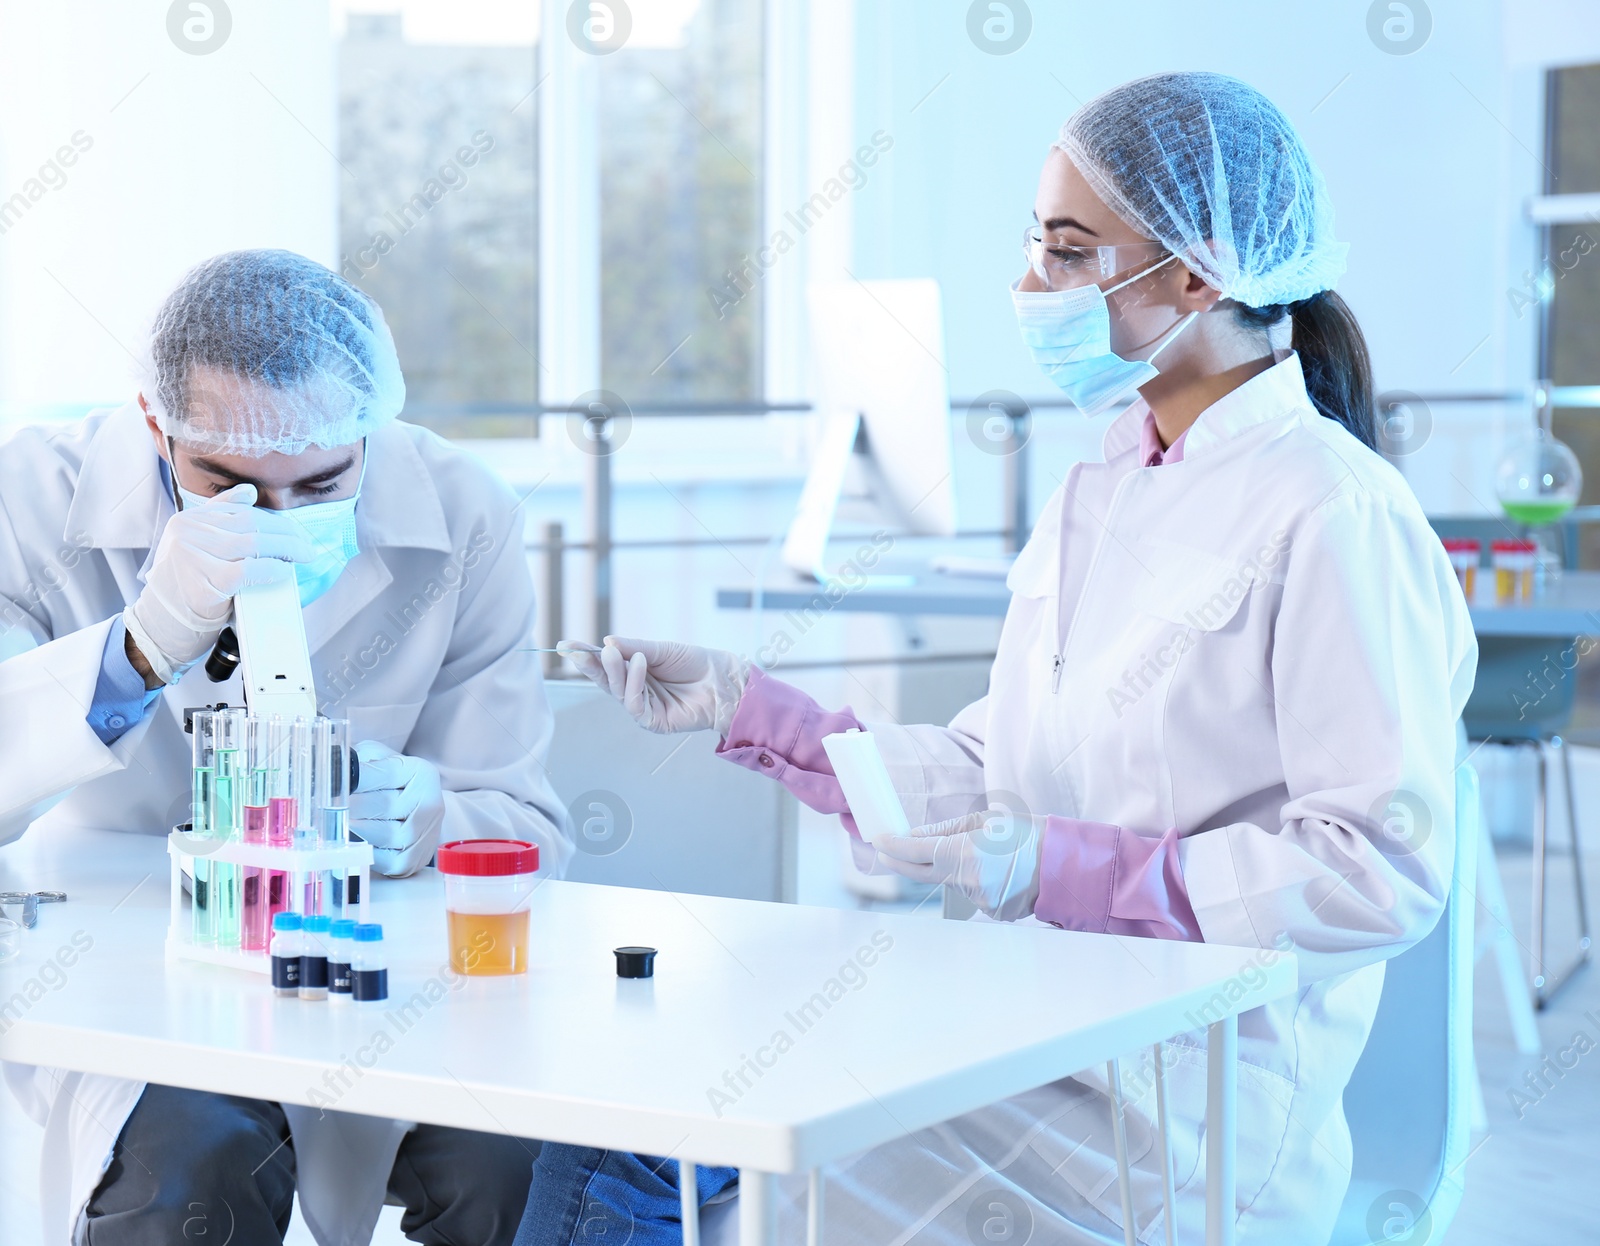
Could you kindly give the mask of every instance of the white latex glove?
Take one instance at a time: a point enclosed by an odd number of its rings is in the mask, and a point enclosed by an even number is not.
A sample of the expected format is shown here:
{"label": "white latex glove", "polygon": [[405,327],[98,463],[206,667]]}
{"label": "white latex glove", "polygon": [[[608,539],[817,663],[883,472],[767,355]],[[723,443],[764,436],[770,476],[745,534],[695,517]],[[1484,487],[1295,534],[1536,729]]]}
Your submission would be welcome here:
{"label": "white latex glove", "polygon": [[915,881],[953,886],[985,913],[1000,920],[1013,921],[1032,914],[1038,896],[1043,816],[1012,813],[1003,809],[989,809],[935,824],[915,828],[908,836],[880,836],[873,841],[879,860],[893,871]]}
{"label": "white latex glove", "polygon": [[231,615],[234,595],[249,581],[257,558],[309,563],[317,553],[300,528],[283,513],[255,507],[256,486],[241,483],[199,506],[189,506],[169,519],[162,532],[146,582],[138,598],[124,612],[125,627],[157,676],[169,684],[189,665],[209,651]]}
{"label": "white latex glove", "polygon": [[350,829],[373,846],[376,872],[389,877],[407,877],[429,863],[438,847],[445,810],[439,771],[427,760],[400,754],[380,742],[368,740],[356,744],[359,767],[358,789],[350,795]]}
{"label": "white latex glove", "polygon": [[574,641],[562,641],[557,647],[584,675],[621,701],[627,713],[647,729],[661,734],[713,729],[725,737],[749,678],[749,660],[731,652],[697,647],[670,641],[649,641],[607,636],[600,651]]}

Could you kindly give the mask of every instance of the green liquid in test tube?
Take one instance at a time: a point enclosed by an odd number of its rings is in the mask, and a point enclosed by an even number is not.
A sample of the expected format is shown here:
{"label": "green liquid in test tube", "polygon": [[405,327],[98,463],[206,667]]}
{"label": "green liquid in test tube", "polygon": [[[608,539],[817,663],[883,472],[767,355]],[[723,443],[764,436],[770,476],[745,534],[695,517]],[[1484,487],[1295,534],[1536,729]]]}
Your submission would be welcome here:
{"label": "green liquid in test tube", "polygon": [[[209,711],[197,711],[192,717],[193,755],[191,821],[191,833],[196,837],[208,839],[214,837],[216,792],[214,761],[214,714]],[[193,875],[192,888],[192,941],[199,946],[215,946],[217,937],[213,906],[212,863],[203,855],[192,858]]]}
{"label": "green liquid in test tube", "polygon": [[[213,830],[216,840],[239,843],[242,836],[242,803],[246,793],[245,759],[242,750],[245,714],[239,710],[224,710],[213,715],[214,733],[215,798]],[[229,950],[241,947],[241,871],[237,863],[211,862],[214,921],[216,945]]]}

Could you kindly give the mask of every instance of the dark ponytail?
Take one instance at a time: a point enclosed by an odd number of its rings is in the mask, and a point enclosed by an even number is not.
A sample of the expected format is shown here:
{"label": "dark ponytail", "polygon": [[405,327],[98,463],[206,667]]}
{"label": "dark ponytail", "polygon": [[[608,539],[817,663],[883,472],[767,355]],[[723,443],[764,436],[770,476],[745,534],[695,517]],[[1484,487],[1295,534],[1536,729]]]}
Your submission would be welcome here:
{"label": "dark ponytail", "polygon": [[1340,423],[1368,448],[1376,449],[1376,420],[1371,363],[1364,337],[1351,309],[1335,291],[1325,290],[1297,302],[1257,308],[1240,306],[1236,310],[1241,321],[1248,326],[1265,329],[1280,322],[1287,315],[1292,317],[1292,346],[1299,354],[1309,398],[1321,414]]}

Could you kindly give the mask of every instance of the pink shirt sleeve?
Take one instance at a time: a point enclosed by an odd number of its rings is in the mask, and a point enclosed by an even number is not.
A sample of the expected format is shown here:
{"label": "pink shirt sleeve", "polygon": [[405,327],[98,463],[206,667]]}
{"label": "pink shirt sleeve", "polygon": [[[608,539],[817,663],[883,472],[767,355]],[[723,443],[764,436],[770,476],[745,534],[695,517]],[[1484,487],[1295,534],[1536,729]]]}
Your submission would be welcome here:
{"label": "pink shirt sleeve", "polygon": [[[1178,862],[1176,829],[1158,838],[1144,837],[1108,824],[1053,816],[1047,818],[1042,840],[1039,895],[1034,914],[1043,921],[1071,930],[1196,941],[1202,940]],[[809,808],[840,816],[852,836],[858,833],[822,742],[823,736],[863,726],[849,708],[830,713],[801,691],[754,668],[718,753],[732,762],[779,781]]]}
{"label": "pink shirt sleeve", "polygon": [[1039,894],[1034,913],[1041,920],[1065,929],[1187,941],[1203,941],[1182,874],[1177,853],[1178,834],[1175,828],[1157,838],[1141,836],[1114,825],[1050,815],[1042,836]]}
{"label": "pink shirt sleeve", "polygon": [[800,690],[753,668],[727,734],[716,752],[734,763],[779,781],[802,802],[818,812],[844,814],[853,832],[853,821],[848,819],[848,806],[821,742],[824,736],[863,726],[848,707],[836,713],[827,711]]}

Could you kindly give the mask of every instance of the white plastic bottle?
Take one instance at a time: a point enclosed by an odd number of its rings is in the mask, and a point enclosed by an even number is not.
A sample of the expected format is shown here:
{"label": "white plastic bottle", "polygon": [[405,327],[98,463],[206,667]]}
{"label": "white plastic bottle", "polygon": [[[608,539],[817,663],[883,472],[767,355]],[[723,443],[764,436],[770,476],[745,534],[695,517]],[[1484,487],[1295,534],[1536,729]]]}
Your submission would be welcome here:
{"label": "white plastic bottle", "polygon": [[269,949],[272,983],[276,996],[295,997],[299,996],[301,959],[303,947],[302,920],[301,915],[291,912],[279,912],[273,918],[273,935]]}
{"label": "white plastic bottle", "polygon": [[387,1000],[388,995],[386,958],[381,924],[363,923],[356,926],[351,967],[352,999],[357,1003],[379,1003]]}
{"label": "white plastic bottle", "polygon": [[354,938],[357,922],[347,919],[340,919],[332,922],[328,940],[329,956],[329,999],[338,1002],[350,1002],[352,998],[351,964],[354,951]]}
{"label": "white plastic bottle", "polygon": [[331,927],[331,920],[325,915],[305,916],[302,923],[302,944],[299,989],[299,998],[310,1000],[327,1000],[329,991],[329,955],[326,941]]}

